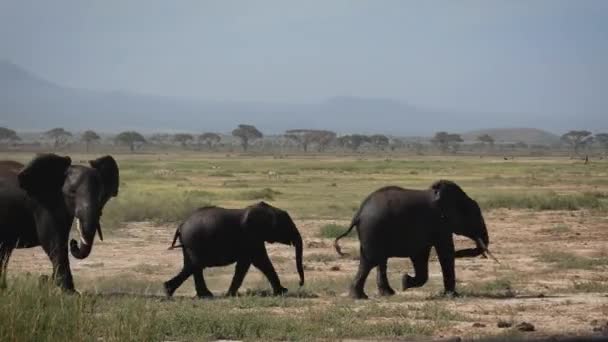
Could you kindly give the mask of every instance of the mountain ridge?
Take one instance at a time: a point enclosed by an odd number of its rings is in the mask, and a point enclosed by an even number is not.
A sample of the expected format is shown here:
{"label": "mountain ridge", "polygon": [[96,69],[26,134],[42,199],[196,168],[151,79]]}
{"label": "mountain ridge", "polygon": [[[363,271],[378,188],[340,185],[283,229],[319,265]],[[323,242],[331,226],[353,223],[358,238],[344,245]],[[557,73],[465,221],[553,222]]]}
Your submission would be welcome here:
{"label": "mountain ridge", "polygon": [[[65,87],[44,79],[12,62],[0,61],[0,125],[26,130],[42,130],[58,126],[73,130],[94,129],[111,132],[126,130],[138,130],[143,132],[164,131],[210,131],[229,132],[240,123],[254,124],[263,131],[276,134],[292,128],[329,129],[342,134],[355,133],[379,133],[404,136],[431,135],[437,131],[465,132],[493,127],[538,127],[537,123],[553,124],[560,130],[566,130],[571,118],[550,120],[546,115],[524,120],[503,115],[496,117],[474,113],[427,109],[389,98],[370,98],[351,96],[335,96],[319,102],[293,104],[287,103],[221,101],[206,101],[195,99],[141,94],[123,91],[104,91]],[[588,127],[598,127],[594,123],[599,120],[591,119],[583,123]]]}

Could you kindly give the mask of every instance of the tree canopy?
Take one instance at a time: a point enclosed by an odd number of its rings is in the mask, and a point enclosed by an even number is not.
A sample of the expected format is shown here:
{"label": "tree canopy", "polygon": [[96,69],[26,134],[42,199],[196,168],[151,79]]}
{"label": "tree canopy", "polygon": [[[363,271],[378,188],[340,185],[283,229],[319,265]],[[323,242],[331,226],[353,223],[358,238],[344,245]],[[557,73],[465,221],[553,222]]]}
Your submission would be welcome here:
{"label": "tree canopy", "polygon": [[86,130],[88,131],[83,132],[81,136],[81,140],[85,142],[86,146],[86,150],[88,153],[90,145],[90,144],[96,141],[100,140],[100,136],[95,132],[91,130]]}
{"label": "tree canopy", "polygon": [[284,136],[289,139],[295,142],[303,148],[304,152],[307,152],[310,144],[317,144],[318,148],[320,152],[324,150],[336,137],[336,133],[331,131],[324,130],[308,129],[293,129],[285,132]]}
{"label": "tree canopy", "polygon": [[0,141],[5,141],[12,142],[21,140],[21,139],[14,130],[6,128],[7,127],[0,127]]}
{"label": "tree canopy", "polygon": [[54,128],[45,132],[44,135],[46,137],[54,140],[54,147],[56,148],[65,145],[70,137],[72,137],[72,133],[68,131],[63,128],[57,127],[59,128]]}
{"label": "tree canopy", "polygon": [[219,134],[211,132],[207,132],[198,136],[198,142],[206,145],[210,149],[215,145],[221,141],[221,137]]}
{"label": "tree canopy", "polygon": [[186,147],[187,143],[194,140],[194,138],[191,134],[183,133],[180,133],[173,135],[173,141],[180,143],[180,144],[182,147]]}
{"label": "tree canopy", "polygon": [[575,154],[578,154],[580,148],[587,143],[587,140],[592,139],[592,134],[590,131],[582,130],[571,130],[561,136],[561,140],[572,147]]}
{"label": "tree canopy", "polygon": [[129,146],[130,151],[134,151],[137,144],[142,144],[146,143],[146,139],[139,133],[135,131],[126,131],[118,134],[115,138],[115,140],[117,143]]}
{"label": "tree canopy", "polygon": [[240,139],[241,141],[241,145],[244,151],[247,151],[251,140],[258,139],[263,137],[263,135],[255,126],[251,125],[243,124],[239,124],[237,128],[232,131],[232,135]]}
{"label": "tree canopy", "polygon": [[342,136],[337,139],[338,144],[342,147],[351,149],[353,151],[357,151],[362,144],[372,142],[369,136],[358,134],[348,135]]}
{"label": "tree canopy", "polygon": [[451,134],[445,131],[441,131],[436,133],[431,141],[433,144],[437,145],[442,152],[447,152],[451,148],[455,152],[458,148],[458,143],[463,142],[463,140],[459,134]]}

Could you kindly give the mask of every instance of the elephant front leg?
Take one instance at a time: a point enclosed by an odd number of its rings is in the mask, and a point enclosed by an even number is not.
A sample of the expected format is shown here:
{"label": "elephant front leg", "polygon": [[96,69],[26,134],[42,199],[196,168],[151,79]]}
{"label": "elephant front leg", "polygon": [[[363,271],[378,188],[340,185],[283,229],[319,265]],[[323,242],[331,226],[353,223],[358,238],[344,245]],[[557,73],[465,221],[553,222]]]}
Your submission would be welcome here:
{"label": "elephant front leg", "polygon": [[235,268],[235,272],[231,284],[227,293],[227,296],[236,296],[240,287],[241,286],[245,276],[250,267],[251,263],[250,261],[237,261]]}
{"label": "elephant front leg", "polygon": [[390,286],[387,275],[387,258],[385,260],[379,263],[377,267],[377,284],[380,296],[391,296],[395,294],[395,292]]}
{"label": "elephant front leg", "polygon": [[460,295],[455,291],[455,252],[453,240],[451,236],[441,240],[440,240],[436,247],[435,246],[441,267],[443,276],[444,290],[444,295],[456,297]]}
{"label": "elephant front leg", "polygon": [[430,253],[431,247],[429,247],[417,255],[410,258],[412,262],[414,268],[415,276],[413,277],[408,274],[404,274],[402,281],[402,289],[404,291],[408,288],[414,288],[423,286],[428,280],[428,264]]}
{"label": "elephant front leg", "polygon": [[56,284],[61,287],[64,291],[71,292],[75,292],[72,274],[69,261],[67,243],[58,243],[52,240],[51,242],[42,244],[43,249],[50,258],[53,268],[53,278]]}
{"label": "elephant front leg", "polygon": [[266,277],[272,286],[274,295],[281,295],[287,292],[289,290],[283,287],[280,282],[279,278],[271,262],[265,249],[262,254],[261,252],[253,261],[253,265],[261,271]]}
{"label": "elephant front leg", "polygon": [[6,273],[9,260],[13,250],[13,248],[8,246],[7,244],[0,244],[0,289],[6,288],[7,286],[6,277]]}

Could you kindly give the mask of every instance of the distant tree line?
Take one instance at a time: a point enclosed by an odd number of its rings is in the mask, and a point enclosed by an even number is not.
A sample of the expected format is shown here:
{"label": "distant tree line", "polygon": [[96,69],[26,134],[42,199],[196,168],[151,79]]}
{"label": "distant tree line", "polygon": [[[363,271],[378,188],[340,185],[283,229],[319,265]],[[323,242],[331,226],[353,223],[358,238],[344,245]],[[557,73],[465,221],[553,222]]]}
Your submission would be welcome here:
{"label": "distant tree line", "polygon": [[[212,132],[204,132],[199,134],[183,133],[157,133],[146,136],[136,131],[124,131],[112,136],[103,136],[92,130],[87,130],[78,136],[60,127],[53,128],[43,133],[35,139],[36,143],[60,149],[81,145],[87,152],[97,145],[123,147],[132,152],[138,151],[144,147],[163,149],[174,148],[204,151],[250,151],[253,145],[259,151],[300,151],[304,153],[314,152],[321,153],[329,151],[339,152],[360,153],[367,151],[384,152],[407,151],[417,154],[493,153],[498,154],[531,151],[544,152],[559,148],[573,155],[595,151],[608,155],[608,133],[594,133],[584,130],[573,130],[561,135],[560,146],[530,145],[520,141],[510,142],[498,142],[489,134],[481,134],[472,141],[465,142],[460,134],[443,131],[436,132],[431,139],[419,139],[392,137],[380,134],[369,135],[357,134],[339,135],[334,131],[315,129],[290,129],[279,135],[266,136],[252,124],[240,124],[228,135]],[[26,144],[16,131],[5,127],[0,127],[0,146],[15,147]]]}

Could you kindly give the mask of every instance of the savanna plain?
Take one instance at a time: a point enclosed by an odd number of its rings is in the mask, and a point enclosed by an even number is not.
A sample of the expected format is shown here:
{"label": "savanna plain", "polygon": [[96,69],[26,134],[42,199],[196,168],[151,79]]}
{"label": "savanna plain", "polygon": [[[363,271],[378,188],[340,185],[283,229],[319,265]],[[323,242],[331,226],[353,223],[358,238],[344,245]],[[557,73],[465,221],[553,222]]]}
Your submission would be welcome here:
{"label": "savanna plain", "polygon": [[[519,336],[530,337],[592,335],[608,318],[608,161],[595,160],[588,164],[564,157],[540,158],[447,157],[439,156],[292,156],[284,157],[216,154],[173,153],[167,154],[117,154],[121,175],[120,194],[109,202],[103,212],[104,242],[96,241],[90,258],[70,261],[79,295],[67,295],[39,280],[41,275],[51,274],[50,263],[41,248],[15,250],[8,268],[8,288],[0,290],[0,341],[181,341],[222,339],[245,340],[311,340],[436,338],[458,336],[464,339],[491,338],[504,341]],[[481,205],[490,235],[490,248],[501,264],[482,258],[456,259],[458,298],[442,298],[442,275],[436,258],[431,258],[429,282],[421,288],[399,291],[392,297],[378,297],[373,270],[365,287],[370,300],[353,300],[345,295],[357,267],[358,241],[354,235],[340,241],[349,257],[339,257],[332,247],[333,238],[345,230],[364,196],[385,184],[422,189],[439,179],[454,180]],[[206,282],[216,297],[210,300],[196,299],[192,278],[187,281],[171,300],[164,297],[161,284],[176,274],[182,266],[181,250],[167,250],[178,223],[197,207],[213,204],[226,207],[243,207],[262,200],[289,211],[304,238],[305,286],[298,288],[293,247],[267,243],[271,259],[288,294],[280,297],[272,297],[269,284],[258,270],[251,268],[237,298],[224,298],[235,267],[205,269]],[[414,272],[409,259],[390,259],[388,269],[391,287],[401,290],[401,275]],[[499,320],[516,325],[524,321],[535,325],[533,333],[497,327]],[[31,153],[3,153],[1,159],[30,160]],[[456,236],[457,248],[473,247],[472,241]],[[71,155],[74,162],[83,163],[95,155]]]}

